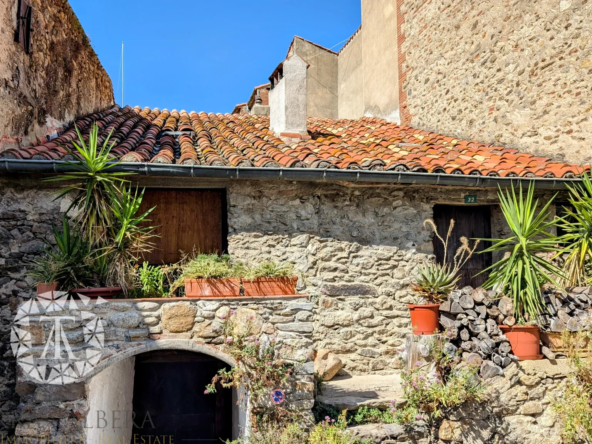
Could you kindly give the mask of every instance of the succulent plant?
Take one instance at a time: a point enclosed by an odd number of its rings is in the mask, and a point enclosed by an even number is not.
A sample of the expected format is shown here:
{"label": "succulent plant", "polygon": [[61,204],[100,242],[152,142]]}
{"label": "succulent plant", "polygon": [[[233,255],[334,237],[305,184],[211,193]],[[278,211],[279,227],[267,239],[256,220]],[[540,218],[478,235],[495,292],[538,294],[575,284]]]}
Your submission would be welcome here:
{"label": "succulent plant", "polygon": [[447,298],[451,291],[455,289],[460,277],[458,270],[451,269],[448,265],[443,265],[433,262],[428,262],[419,266],[414,288],[417,291],[429,302],[438,302]]}

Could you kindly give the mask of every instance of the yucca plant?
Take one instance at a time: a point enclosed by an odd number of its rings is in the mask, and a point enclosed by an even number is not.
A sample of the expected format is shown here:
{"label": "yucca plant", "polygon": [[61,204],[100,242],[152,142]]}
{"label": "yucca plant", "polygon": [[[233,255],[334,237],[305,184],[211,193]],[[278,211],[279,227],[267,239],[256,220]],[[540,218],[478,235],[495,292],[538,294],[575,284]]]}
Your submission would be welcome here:
{"label": "yucca plant", "polygon": [[539,210],[538,201],[534,199],[534,186],[532,182],[525,194],[521,184],[517,195],[515,188],[504,191],[500,189],[498,193],[501,209],[513,236],[505,239],[486,239],[493,244],[480,253],[503,251],[507,253],[504,258],[484,271],[491,273],[484,285],[485,288],[494,288],[513,299],[516,318],[521,322],[534,322],[544,309],[541,287],[548,282],[561,288],[557,281],[563,276],[562,270],[544,257],[556,252],[556,236],[550,231],[558,222],[550,218],[549,209],[555,197],[553,197]]}
{"label": "yucca plant", "polygon": [[141,259],[142,254],[150,252],[155,247],[151,240],[155,236],[154,231],[155,227],[147,225],[150,221],[148,217],[154,207],[140,214],[139,212],[145,191],[123,186],[117,193],[111,196],[112,203],[113,223],[109,228],[108,233],[109,244],[103,249],[105,254],[109,259],[106,280],[108,285],[119,285],[127,293],[128,288],[133,285],[133,265]]}
{"label": "yucca plant", "polygon": [[106,230],[113,222],[111,207],[111,196],[118,194],[120,185],[126,180],[121,177],[128,173],[108,171],[117,165],[110,153],[113,143],[109,144],[111,133],[107,138],[101,148],[98,147],[98,127],[95,123],[91,129],[87,143],[77,127],[78,142],[72,142],[76,149],[75,153],[67,147],[62,147],[76,160],[66,162],[67,166],[74,171],[44,180],[54,182],[72,182],[57,193],[56,200],[70,194],[74,198],[67,211],[74,209],[76,213],[76,221],[81,231],[90,245],[96,245],[106,234]]}
{"label": "yucca plant", "polygon": [[33,278],[38,282],[48,282],[57,281],[59,289],[68,290],[79,287],[84,287],[91,279],[91,274],[88,266],[89,258],[89,251],[87,245],[79,234],[71,229],[69,220],[65,215],[62,220],[62,225],[61,230],[54,226],[53,230],[55,246],[48,245],[44,256],[37,260],[33,261],[33,267],[29,274]]}
{"label": "yucca plant", "polygon": [[445,239],[440,235],[434,221],[428,218],[424,223],[424,227],[431,229],[438,240],[443,244],[444,250],[444,261],[442,264],[435,262],[425,262],[418,267],[414,288],[418,292],[426,299],[428,303],[438,303],[447,298],[451,291],[455,289],[460,279],[460,270],[474,254],[480,242],[479,240],[475,241],[473,246],[471,247],[469,240],[464,236],[460,238],[461,243],[460,247],[456,250],[452,263],[447,263],[449,244],[451,235],[455,225],[455,221],[451,219],[447,234]]}
{"label": "yucca plant", "polygon": [[564,285],[582,286],[591,282],[587,269],[592,258],[592,180],[588,174],[583,174],[582,183],[567,187],[570,193],[569,202],[574,209],[564,208],[565,216],[559,219],[558,224],[564,233],[557,241],[564,247],[556,256],[564,256],[564,271],[565,275],[560,282]]}

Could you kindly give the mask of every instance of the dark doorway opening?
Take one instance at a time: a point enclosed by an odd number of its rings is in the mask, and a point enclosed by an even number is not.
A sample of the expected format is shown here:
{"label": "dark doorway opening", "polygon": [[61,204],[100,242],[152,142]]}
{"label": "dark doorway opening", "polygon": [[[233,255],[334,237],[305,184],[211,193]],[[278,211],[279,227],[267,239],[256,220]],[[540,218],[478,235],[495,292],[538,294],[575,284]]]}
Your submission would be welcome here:
{"label": "dark doorway opening", "polygon": [[[228,365],[217,359],[206,355],[182,351],[158,351],[136,356],[133,402],[134,424],[132,442],[154,442],[157,436],[161,442],[182,443],[217,443],[232,439],[232,427],[233,409],[232,390],[219,387],[216,394],[204,394],[205,387],[210,383],[213,376],[222,368],[230,369]],[[165,442],[162,437],[167,437]]]}
{"label": "dark doorway opening", "polygon": [[[434,221],[440,235],[444,239],[448,231],[451,218],[456,222],[450,238],[446,261],[452,265],[456,251],[461,245],[460,238],[464,236],[473,244],[472,239],[491,238],[491,206],[468,206],[434,205]],[[460,271],[461,277],[458,286],[463,287],[469,285],[475,288],[481,286],[489,278],[487,273],[480,273],[492,265],[492,253],[477,254],[490,246],[490,242],[481,242],[476,252]],[[444,247],[438,239],[434,239],[433,244],[437,261],[441,263],[444,259]]]}

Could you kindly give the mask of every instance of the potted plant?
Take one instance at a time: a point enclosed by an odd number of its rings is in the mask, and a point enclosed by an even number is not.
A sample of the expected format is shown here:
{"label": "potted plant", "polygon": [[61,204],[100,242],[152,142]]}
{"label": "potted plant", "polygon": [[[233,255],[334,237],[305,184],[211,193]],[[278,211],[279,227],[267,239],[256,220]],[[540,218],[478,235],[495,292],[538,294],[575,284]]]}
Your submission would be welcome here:
{"label": "potted plant", "polygon": [[178,283],[182,282],[185,286],[185,292],[187,297],[231,297],[240,295],[241,281],[237,276],[237,270],[232,266],[228,255],[219,256],[214,254],[210,255],[200,254],[188,262],[184,267]]}
{"label": "potted plant", "polygon": [[449,227],[445,240],[439,233],[433,220],[429,219],[424,222],[424,227],[431,229],[436,237],[444,245],[444,263],[430,262],[425,262],[418,267],[414,288],[420,295],[423,303],[417,304],[411,304],[407,306],[410,311],[411,322],[414,335],[431,335],[439,332],[439,311],[440,303],[448,298],[451,291],[455,289],[460,278],[460,270],[473,255],[480,242],[476,240],[472,248],[467,237],[461,237],[461,245],[454,254],[452,263],[447,263],[449,242],[455,224],[454,219],[450,221]]}
{"label": "potted plant", "polygon": [[555,253],[557,240],[550,230],[558,222],[550,218],[549,209],[554,197],[550,200],[538,211],[538,200],[534,200],[534,186],[531,182],[525,195],[521,184],[517,195],[514,188],[505,192],[499,191],[500,206],[512,234],[508,239],[491,239],[492,245],[483,252],[506,252],[505,257],[487,269],[491,273],[483,287],[493,288],[512,299],[515,317],[518,322],[513,326],[501,325],[500,327],[510,342],[514,354],[521,360],[533,360],[542,358],[540,351],[540,330],[536,323],[538,318],[545,310],[542,290],[543,284],[550,283],[560,288],[556,278],[563,277],[563,272],[555,265],[543,256]]}
{"label": "potted plant", "polygon": [[58,193],[56,199],[72,194],[73,199],[68,211],[72,210],[76,211],[75,224],[82,234],[87,250],[85,261],[93,271],[94,279],[85,286],[69,287],[71,293],[94,297],[112,297],[123,293],[127,294],[134,282],[133,266],[139,260],[142,253],[150,251],[153,246],[150,241],[154,227],[146,226],[148,216],[152,209],[138,216],[144,191],[139,192],[125,185],[126,180],[122,177],[125,173],[108,171],[118,164],[110,153],[113,143],[109,144],[110,135],[99,150],[98,126],[93,124],[87,143],[77,129],[79,143],[73,142],[76,152],[64,147],[78,161],[69,161],[66,165],[71,171],[56,177],[49,178],[48,181],[67,181],[68,185]]}
{"label": "potted plant", "polygon": [[251,268],[247,269],[245,276],[243,276],[242,283],[245,296],[271,296],[296,295],[296,286],[298,279],[294,274],[294,269],[292,265],[288,264],[279,264],[270,260],[261,262],[261,263]]}
{"label": "potted plant", "polygon": [[37,288],[38,294],[57,290],[68,291],[72,288],[89,283],[91,279],[88,263],[88,250],[80,235],[71,229],[69,219],[64,215],[61,230],[54,226],[53,231],[55,246],[50,245],[46,248],[44,256],[33,262],[33,268],[28,274],[37,281]]}

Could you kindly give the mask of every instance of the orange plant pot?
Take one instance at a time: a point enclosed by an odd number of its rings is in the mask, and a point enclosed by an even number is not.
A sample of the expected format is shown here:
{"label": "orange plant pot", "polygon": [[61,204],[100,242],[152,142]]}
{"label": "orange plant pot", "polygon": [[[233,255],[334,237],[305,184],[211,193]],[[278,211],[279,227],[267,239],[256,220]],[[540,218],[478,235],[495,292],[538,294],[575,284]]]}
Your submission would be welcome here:
{"label": "orange plant pot", "polygon": [[52,282],[50,283],[38,283],[37,286],[37,294],[40,295],[46,293],[53,292],[57,291],[58,282]]}
{"label": "orange plant pot", "polygon": [[511,326],[501,325],[499,327],[510,342],[512,349],[512,353],[522,361],[529,360],[539,360],[543,357],[540,353],[540,330],[538,326],[528,325],[523,325]]}
{"label": "orange plant pot", "polygon": [[185,291],[187,297],[238,297],[240,294],[240,279],[185,279]]}
{"label": "orange plant pot", "polygon": [[432,335],[439,332],[439,304],[428,304],[424,305],[406,305],[410,312],[411,321],[414,335]]}
{"label": "orange plant pot", "polygon": [[282,278],[258,278],[251,280],[243,280],[244,296],[271,296],[294,295],[296,294],[296,286],[298,279],[297,277],[286,277]]}

